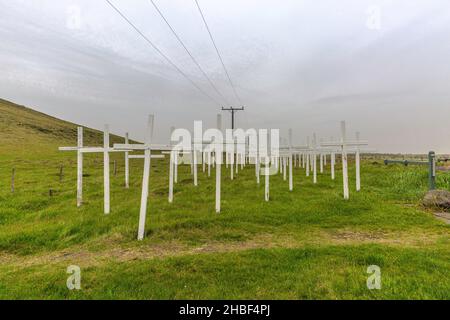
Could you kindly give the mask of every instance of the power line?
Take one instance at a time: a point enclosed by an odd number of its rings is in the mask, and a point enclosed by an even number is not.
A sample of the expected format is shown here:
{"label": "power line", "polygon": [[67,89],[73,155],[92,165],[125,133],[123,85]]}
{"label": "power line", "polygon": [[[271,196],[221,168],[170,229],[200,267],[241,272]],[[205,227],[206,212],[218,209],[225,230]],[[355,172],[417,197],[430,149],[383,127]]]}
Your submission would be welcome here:
{"label": "power line", "polygon": [[161,17],[167,25],[175,37],[198,68],[207,80],[211,86],[216,92],[224,101],[227,105],[229,104],[224,96],[217,88],[197,61],[189,50],[171,25],[158,7],[153,0],[149,0],[152,4]]}
{"label": "power line", "polygon": [[220,103],[215,99],[208,94],[202,89],[186,74],[167,56],[146,36],[115,6],[109,0],[105,0],[110,6],[112,8],[135,30],[149,45],[163,57],[166,61],[186,79],[197,89],[203,94],[213,101],[220,106]]}
{"label": "power line", "polygon": [[242,104],[241,100],[236,91],[235,87],[227,70],[225,66],[224,62],[216,44],[214,39],[207,22],[204,15],[198,2],[198,0],[194,0],[196,4],[203,21],[207,30],[214,47],[227,77],[235,96],[239,103]]}

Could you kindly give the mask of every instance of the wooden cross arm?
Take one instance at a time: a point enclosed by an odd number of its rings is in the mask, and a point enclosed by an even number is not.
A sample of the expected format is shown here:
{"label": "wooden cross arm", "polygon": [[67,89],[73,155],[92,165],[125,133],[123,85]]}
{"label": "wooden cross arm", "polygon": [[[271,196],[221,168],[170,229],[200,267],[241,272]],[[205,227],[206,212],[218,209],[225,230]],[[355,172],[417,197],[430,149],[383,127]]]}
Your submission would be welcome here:
{"label": "wooden cross arm", "polygon": [[364,146],[368,145],[368,141],[364,141],[363,140],[359,141],[346,141],[343,143],[342,141],[334,142],[326,142],[319,144],[323,147],[330,147],[341,146],[344,144],[347,146]]}
{"label": "wooden cross arm", "polygon": [[[101,153],[105,152],[105,148],[101,147],[58,147],[59,151],[79,151],[82,153]],[[112,148],[107,148],[106,151],[109,152],[115,152],[132,151],[130,150],[116,150]]]}
{"label": "wooden cross arm", "polygon": [[59,147],[58,150],[61,151],[78,151],[79,148],[77,147]]}
{"label": "wooden cross arm", "polygon": [[[145,155],[129,155],[128,158],[131,159],[144,159],[145,157]],[[166,157],[163,155],[151,155],[151,159],[163,159]]]}
{"label": "wooden cross arm", "polygon": [[372,149],[364,148],[358,149],[354,148],[350,148],[346,150],[348,151],[346,152],[355,153],[358,151],[361,153],[376,153],[377,151],[376,149]]}
{"label": "wooden cross arm", "polygon": [[283,150],[290,150],[294,152],[297,151],[306,151],[311,150],[311,148],[307,146],[290,146],[292,147],[287,146],[283,146],[278,149]]}
{"label": "wooden cross arm", "polygon": [[113,150],[114,149],[120,151],[124,151],[143,150],[147,150],[149,149],[155,151],[169,151],[173,148],[169,145],[165,145],[153,144],[149,145],[143,144],[114,144]]}

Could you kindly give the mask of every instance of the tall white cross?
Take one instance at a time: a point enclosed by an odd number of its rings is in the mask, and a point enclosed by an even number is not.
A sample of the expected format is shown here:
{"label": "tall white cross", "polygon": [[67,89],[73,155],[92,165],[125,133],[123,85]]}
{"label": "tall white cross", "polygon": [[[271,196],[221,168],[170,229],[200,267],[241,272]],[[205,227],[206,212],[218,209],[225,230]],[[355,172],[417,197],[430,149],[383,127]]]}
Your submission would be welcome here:
{"label": "tall white cross", "polygon": [[145,226],[146,220],[147,208],[149,189],[149,184],[151,164],[151,158],[160,158],[164,156],[152,156],[151,151],[154,150],[170,150],[170,146],[158,145],[152,145],[153,134],[154,120],[154,115],[149,115],[148,120],[144,144],[114,144],[114,150],[140,150],[144,151],[144,155],[135,156],[132,158],[144,158],[144,164],[143,177],[141,199],[138,233],[138,240],[143,240],[145,233]]}

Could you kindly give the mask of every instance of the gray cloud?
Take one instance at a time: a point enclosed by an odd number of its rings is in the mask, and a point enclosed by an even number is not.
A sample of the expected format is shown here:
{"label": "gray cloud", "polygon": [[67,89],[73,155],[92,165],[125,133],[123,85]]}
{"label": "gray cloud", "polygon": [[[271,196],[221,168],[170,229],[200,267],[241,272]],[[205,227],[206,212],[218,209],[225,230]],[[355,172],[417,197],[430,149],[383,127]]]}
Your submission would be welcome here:
{"label": "gray cloud", "polygon": [[[199,0],[230,73],[247,110],[237,115],[240,126],[281,128],[284,133],[291,126],[299,143],[314,131],[323,137],[338,136],[339,120],[346,119],[349,123],[349,132],[358,130],[377,150],[395,152],[427,152],[430,148],[442,153],[450,153],[450,128],[447,123],[450,116],[450,68],[447,62],[450,55],[450,9],[446,0],[419,1],[336,1]],[[156,113],[157,140],[167,140],[170,125],[191,127],[194,120],[201,119],[212,126],[220,106],[201,94],[148,46],[103,0],[53,0],[16,1],[0,0],[0,58],[2,69],[0,80],[0,97],[35,107],[39,110],[72,121],[99,128],[108,122],[116,133],[129,132],[139,139],[144,131],[144,117],[149,113]],[[237,104],[192,0],[154,0],[219,89],[231,103]],[[220,100],[147,0],[114,0],[115,4],[164,52],[205,91],[216,99]],[[381,14],[380,31],[367,28],[367,8],[378,5]],[[78,8],[80,12],[80,28],[71,28],[73,9]]]}

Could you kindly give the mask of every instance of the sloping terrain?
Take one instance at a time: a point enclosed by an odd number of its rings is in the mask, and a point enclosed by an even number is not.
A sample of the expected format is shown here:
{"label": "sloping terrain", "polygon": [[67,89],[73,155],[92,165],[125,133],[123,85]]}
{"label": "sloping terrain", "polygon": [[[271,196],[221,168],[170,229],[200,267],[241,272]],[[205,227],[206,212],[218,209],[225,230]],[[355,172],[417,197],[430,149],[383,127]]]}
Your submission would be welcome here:
{"label": "sloping terrain", "polygon": [[[0,144],[0,158],[14,158],[18,155],[23,158],[29,157],[27,153],[35,154],[37,153],[49,155],[57,153],[57,147],[66,144],[75,145],[77,140],[77,125],[63,120],[58,119],[26,107],[18,105],[8,101],[0,99],[0,136],[2,140]],[[102,145],[103,135],[100,131],[88,128],[84,128],[84,137],[85,145]],[[119,137],[115,135],[111,135],[111,143],[118,142],[123,142],[123,138]]]}

